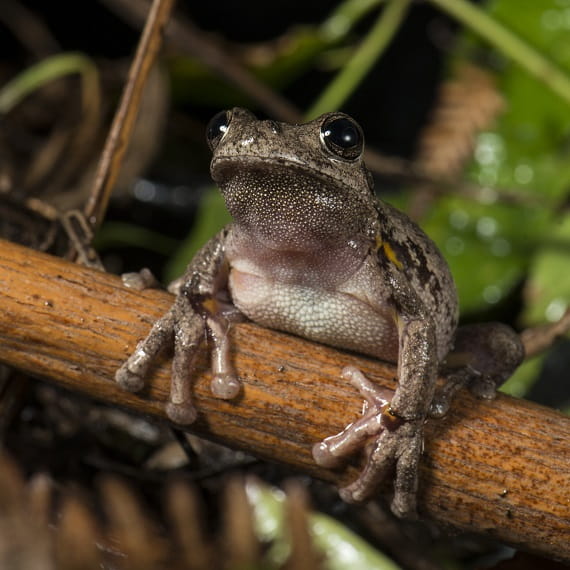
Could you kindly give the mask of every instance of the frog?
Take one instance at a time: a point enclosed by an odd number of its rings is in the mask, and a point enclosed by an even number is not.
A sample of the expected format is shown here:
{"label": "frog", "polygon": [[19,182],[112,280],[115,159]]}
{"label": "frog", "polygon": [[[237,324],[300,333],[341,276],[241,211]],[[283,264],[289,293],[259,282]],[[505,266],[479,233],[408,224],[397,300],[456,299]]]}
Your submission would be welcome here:
{"label": "frog", "polygon": [[[332,470],[357,453],[365,454],[365,465],[355,480],[338,491],[345,501],[359,503],[376,497],[380,483],[392,478],[391,510],[400,517],[416,518],[420,463],[424,444],[424,425],[428,418],[446,414],[456,393],[465,385],[480,397],[490,399],[524,358],[524,350],[517,332],[500,322],[458,326],[458,295],[448,264],[432,240],[407,215],[376,196],[373,177],[364,162],[364,133],[356,120],[342,112],[331,112],[306,123],[294,124],[258,119],[248,110],[236,108],[218,113],[208,124],[206,136],[212,155],[210,170],[233,221],[206,243],[189,264],[185,273],[168,288],[177,295],[169,311],[159,319],[114,376],[120,386],[134,392],[142,389],[151,364],[166,346],[173,346],[171,386],[165,412],[171,421],[186,426],[196,421],[197,411],[192,400],[192,373],[199,348],[206,336],[210,340],[212,369],[211,394],[220,399],[234,399],[243,388],[231,360],[229,331],[233,323],[244,320],[320,343],[394,363],[397,367],[397,386],[392,397],[349,362],[341,372],[342,380],[350,383],[365,399],[364,413],[339,432],[315,443],[312,452],[317,464]],[[447,381],[438,389],[437,377],[443,372]]]}

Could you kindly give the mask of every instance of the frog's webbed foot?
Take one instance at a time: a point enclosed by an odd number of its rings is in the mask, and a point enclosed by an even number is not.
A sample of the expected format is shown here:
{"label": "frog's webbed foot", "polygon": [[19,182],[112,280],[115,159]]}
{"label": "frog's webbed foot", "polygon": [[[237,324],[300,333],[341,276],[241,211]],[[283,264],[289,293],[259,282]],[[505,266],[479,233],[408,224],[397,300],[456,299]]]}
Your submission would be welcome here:
{"label": "frog's webbed foot", "polygon": [[519,336],[509,326],[499,323],[483,323],[463,326],[458,329],[453,351],[449,356],[442,372],[445,376],[445,383],[441,389],[436,392],[429,412],[431,417],[441,417],[446,414],[456,393],[463,387],[467,386],[473,394],[484,399],[494,399],[497,390],[512,374],[524,358],[524,348]]}
{"label": "frog's webbed foot", "polygon": [[169,400],[165,410],[172,421],[182,424],[191,424],[196,418],[196,411],[192,403],[191,392],[191,376],[195,367],[194,363],[200,343],[207,336],[211,344],[211,368],[212,374],[211,391],[214,396],[221,399],[234,399],[242,387],[231,362],[229,333],[231,322],[237,320],[238,313],[234,310],[229,317],[222,304],[210,297],[193,296],[186,291],[182,291],[177,298],[177,304],[184,307],[178,310],[174,325],[174,352]]}
{"label": "frog's webbed foot", "polygon": [[367,463],[358,478],[348,486],[340,490],[341,498],[348,502],[360,502],[369,498],[375,493],[380,482],[395,468],[394,495],[391,508],[394,513],[403,517],[414,517],[416,513],[416,494],[418,479],[418,467],[423,445],[423,421],[405,421],[393,415],[390,410],[390,403],[393,393],[372,383],[356,367],[346,367],[342,373],[343,378],[350,381],[352,385],[356,387],[366,400],[366,409],[362,417],[350,424],[340,433],[327,438],[313,447],[313,456],[318,464],[329,468],[339,465],[346,456],[364,447],[371,441],[371,448],[368,452]]}

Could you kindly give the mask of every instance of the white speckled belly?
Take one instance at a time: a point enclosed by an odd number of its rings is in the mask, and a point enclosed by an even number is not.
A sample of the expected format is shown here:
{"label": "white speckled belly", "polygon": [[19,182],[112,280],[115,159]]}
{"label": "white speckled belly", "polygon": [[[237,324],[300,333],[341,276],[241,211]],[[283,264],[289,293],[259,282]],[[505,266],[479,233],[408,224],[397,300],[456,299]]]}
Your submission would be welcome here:
{"label": "white speckled belly", "polygon": [[239,271],[233,268],[229,277],[229,287],[235,306],[250,319],[263,326],[296,334],[302,337],[334,346],[375,356],[393,362],[397,362],[398,340],[396,327],[390,310],[381,311],[348,294],[286,283],[277,283],[260,276]]}

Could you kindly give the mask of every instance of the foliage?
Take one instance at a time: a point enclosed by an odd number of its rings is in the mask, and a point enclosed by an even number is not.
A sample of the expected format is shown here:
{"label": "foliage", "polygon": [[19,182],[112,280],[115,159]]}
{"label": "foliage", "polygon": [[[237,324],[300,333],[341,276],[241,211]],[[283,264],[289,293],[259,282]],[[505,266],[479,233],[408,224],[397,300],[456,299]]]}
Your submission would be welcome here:
{"label": "foliage", "polygon": [[[347,568],[354,570],[398,570],[399,566],[373,548],[361,538],[335,519],[319,513],[313,513],[308,515],[308,526],[315,545],[324,556],[323,567],[329,570],[343,570]],[[277,565],[288,557],[290,549],[290,539],[287,535],[287,529],[284,510],[284,504],[287,499],[282,491],[270,488],[250,480],[247,485],[248,499],[253,508],[256,531],[259,539],[272,545],[266,555],[273,566]]]}
{"label": "foliage", "polygon": [[[441,200],[424,225],[429,233],[433,235],[447,255],[460,291],[463,311],[474,312],[500,302],[521,280],[528,279],[523,320],[528,324],[559,318],[570,297],[570,288],[566,280],[541,273],[546,267],[535,260],[548,256],[556,249],[567,265],[569,258],[562,253],[570,247],[570,242],[561,230],[568,218],[568,212],[560,211],[570,187],[570,107],[522,68],[506,60],[473,37],[468,37],[458,59],[478,57],[493,61],[499,89],[508,105],[496,124],[478,135],[472,161],[467,171],[467,179],[484,189],[477,202],[467,198],[451,196]],[[554,8],[551,1],[517,3],[510,0],[497,0],[489,5],[490,12],[566,69],[570,70],[570,50],[560,48],[561,40],[569,31],[560,18],[560,25],[552,25]],[[508,190],[518,197],[516,203],[507,203],[501,197],[500,190]],[[553,311],[552,302],[560,309]],[[558,266],[557,275],[562,275]]]}

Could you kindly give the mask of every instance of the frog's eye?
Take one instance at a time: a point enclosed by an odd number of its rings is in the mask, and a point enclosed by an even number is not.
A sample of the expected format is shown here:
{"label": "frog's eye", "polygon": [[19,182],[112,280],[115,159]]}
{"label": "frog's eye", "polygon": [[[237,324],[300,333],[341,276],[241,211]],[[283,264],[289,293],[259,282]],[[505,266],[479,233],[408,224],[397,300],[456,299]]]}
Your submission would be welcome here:
{"label": "frog's eye", "polygon": [[361,156],[364,146],[364,137],[360,126],[348,116],[334,115],[324,121],[321,127],[320,135],[323,142],[328,151],[336,157],[346,160],[355,160]]}
{"label": "frog's eye", "polygon": [[208,144],[211,150],[214,150],[228,129],[231,118],[231,113],[227,111],[221,111],[212,118],[208,124],[206,131],[206,136]]}

